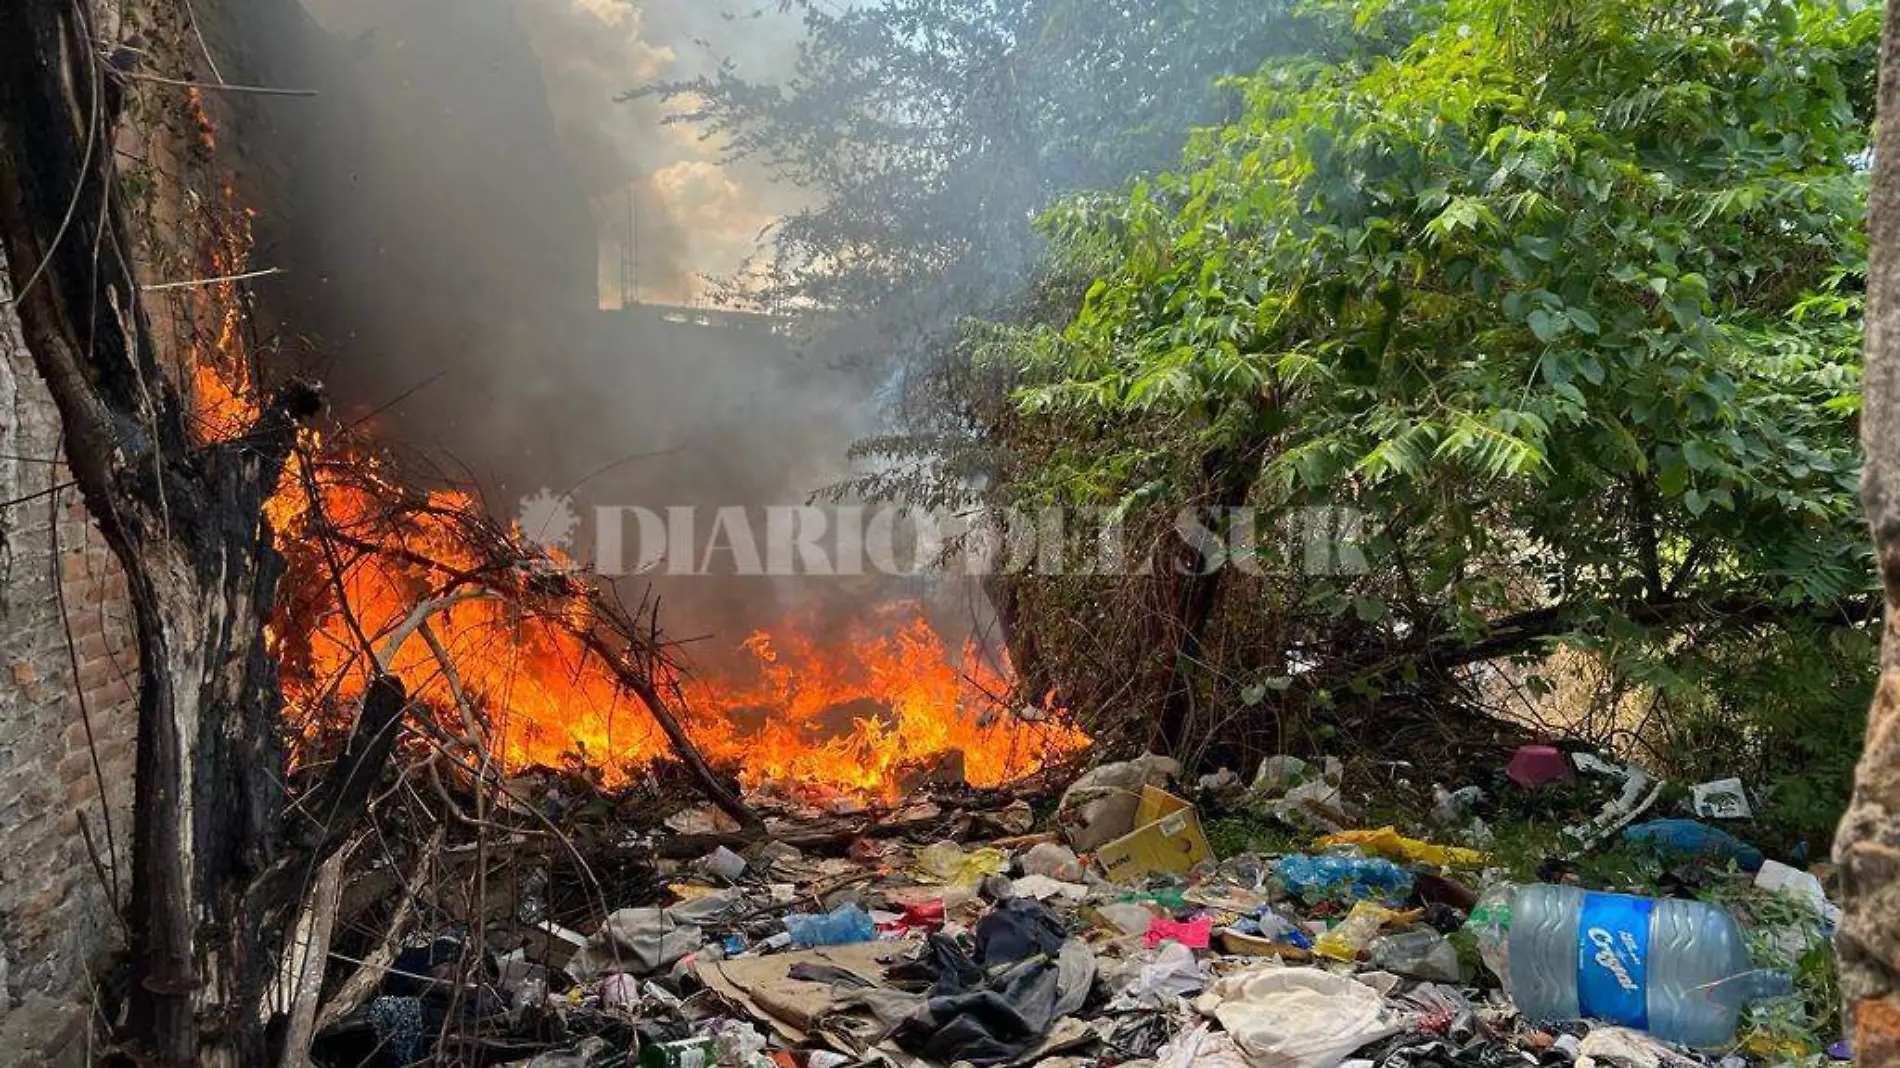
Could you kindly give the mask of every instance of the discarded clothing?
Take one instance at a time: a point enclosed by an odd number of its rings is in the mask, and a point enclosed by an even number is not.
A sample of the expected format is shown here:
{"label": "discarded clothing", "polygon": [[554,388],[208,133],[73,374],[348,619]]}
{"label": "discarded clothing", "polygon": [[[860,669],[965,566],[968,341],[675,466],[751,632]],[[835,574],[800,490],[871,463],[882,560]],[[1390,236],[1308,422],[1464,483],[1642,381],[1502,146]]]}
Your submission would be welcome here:
{"label": "discarded clothing", "polygon": [[1135,979],[1124,989],[1111,1007],[1117,1009],[1166,1008],[1183,996],[1199,992],[1205,987],[1207,979],[1192,950],[1175,941],[1162,945],[1152,961],[1142,966]]}
{"label": "discarded clothing", "polygon": [[1210,944],[1213,925],[1212,917],[1202,916],[1188,921],[1176,921],[1163,918],[1156,919],[1145,933],[1145,944],[1152,949],[1165,941],[1173,941],[1192,949],[1207,949]]}
{"label": "discarded clothing", "polygon": [[569,962],[566,969],[573,977],[584,982],[593,980],[614,971],[648,974],[674,963],[696,950],[702,943],[701,929],[697,925],[677,921],[669,909],[649,908],[620,909],[609,915],[599,930]]}
{"label": "discarded clothing", "polygon": [[1053,954],[1027,959],[977,987],[949,992],[946,978],[967,973],[946,969],[929,999],[895,1029],[890,1038],[903,1050],[939,1063],[967,1062],[973,1065],[998,1064],[1014,1060],[1040,1045],[1057,1020],[1080,1009],[1095,978],[1095,960],[1085,943],[1075,940],[1057,947]]}
{"label": "discarded clothing", "polygon": [[1213,1015],[1232,1036],[1252,1068],[1334,1068],[1354,1050],[1400,1030],[1387,1014],[1382,997],[1364,984],[1313,968],[1293,967],[1258,970],[1222,979],[1201,1001],[1215,1000]]}
{"label": "discarded clothing", "polygon": [[1061,949],[1068,936],[1062,920],[1041,903],[1030,899],[1012,898],[1001,902],[979,921],[975,929],[976,960],[986,971],[1000,965],[1017,963],[1037,955],[1053,958]]}

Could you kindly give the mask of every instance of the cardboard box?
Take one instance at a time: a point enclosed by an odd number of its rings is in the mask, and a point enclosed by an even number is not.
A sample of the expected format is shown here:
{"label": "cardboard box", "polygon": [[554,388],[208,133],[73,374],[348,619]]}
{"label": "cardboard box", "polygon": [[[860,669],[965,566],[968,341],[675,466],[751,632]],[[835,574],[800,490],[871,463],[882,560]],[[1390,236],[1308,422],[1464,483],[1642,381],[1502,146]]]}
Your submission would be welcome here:
{"label": "cardboard box", "polygon": [[1156,787],[1145,786],[1135,813],[1135,830],[1100,847],[1095,856],[1110,881],[1133,882],[1152,873],[1184,874],[1201,862],[1213,859],[1213,852],[1202,829],[1196,810],[1188,802]]}

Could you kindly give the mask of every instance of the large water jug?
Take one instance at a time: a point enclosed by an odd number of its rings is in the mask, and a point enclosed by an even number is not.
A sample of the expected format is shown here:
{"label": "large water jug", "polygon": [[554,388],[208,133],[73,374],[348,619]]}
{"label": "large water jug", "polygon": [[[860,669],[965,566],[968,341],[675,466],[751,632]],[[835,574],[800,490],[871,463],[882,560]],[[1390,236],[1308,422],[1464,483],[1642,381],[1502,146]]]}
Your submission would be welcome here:
{"label": "large water jug", "polygon": [[1538,884],[1521,887],[1490,906],[1487,922],[1502,941],[1488,947],[1513,1001],[1526,1019],[1556,1021],[1588,1018],[1646,1031],[1662,1039],[1696,1047],[1718,1047],[1733,1039],[1741,1010],[1749,1001],[1792,993],[1788,976],[1752,967],[1737,924],[1725,910],[1699,902],[1590,892],[1575,887]]}

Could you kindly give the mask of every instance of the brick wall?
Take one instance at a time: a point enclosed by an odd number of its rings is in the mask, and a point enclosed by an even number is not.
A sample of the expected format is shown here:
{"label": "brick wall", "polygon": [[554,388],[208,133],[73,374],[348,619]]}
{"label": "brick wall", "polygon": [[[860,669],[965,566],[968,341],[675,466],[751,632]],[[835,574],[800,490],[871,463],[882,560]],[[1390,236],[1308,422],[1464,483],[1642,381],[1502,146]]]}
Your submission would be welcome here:
{"label": "brick wall", "polygon": [[[62,465],[58,414],[27,353],[10,301],[0,300],[0,1065],[85,1065],[97,1051],[97,1030],[88,1026],[97,974],[121,942],[113,894],[128,893],[136,733],[136,646],[124,578]],[[217,179],[213,146],[218,100],[194,101],[187,89],[147,82],[133,85],[117,145],[142,282],[168,282],[219,274],[242,216]],[[145,71],[169,78],[201,77],[202,56],[180,0],[113,0],[93,0],[99,36],[112,41],[138,34]],[[229,334],[230,289],[207,286],[146,294],[161,366],[186,367],[194,349]],[[0,297],[10,296],[12,283],[0,256]]]}
{"label": "brick wall", "polygon": [[[86,513],[61,464],[57,414],[21,340],[10,304],[0,304],[0,503],[0,649],[0,970],[4,971],[4,999],[0,999],[0,1065],[82,1062],[92,971],[116,942],[110,884],[113,853],[126,871],[136,718],[131,679],[136,663],[123,577]],[[98,865],[81,829],[81,818],[97,849]],[[0,272],[0,293],[11,287]]]}

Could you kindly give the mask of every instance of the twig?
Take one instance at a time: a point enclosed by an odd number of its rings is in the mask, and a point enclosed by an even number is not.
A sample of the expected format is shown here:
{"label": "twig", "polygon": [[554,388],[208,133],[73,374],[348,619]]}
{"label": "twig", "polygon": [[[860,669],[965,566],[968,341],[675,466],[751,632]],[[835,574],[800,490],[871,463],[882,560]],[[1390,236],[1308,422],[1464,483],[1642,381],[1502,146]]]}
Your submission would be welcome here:
{"label": "twig", "polygon": [[150,292],[199,287],[244,281],[281,274],[284,270],[278,266],[235,274],[162,283],[147,284],[140,287],[143,292]]}
{"label": "twig", "polygon": [[211,83],[171,78],[131,71],[114,71],[116,76],[131,80],[221,92],[278,96],[305,97],[318,97],[319,91],[242,85],[221,82]]}
{"label": "twig", "polygon": [[6,501],[0,501],[0,509],[28,503],[41,498],[56,494],[66,489],[74,487],[78,484],[76,480],[67,480],[51,487]]}
{"label": "twig", "polygon": [[398,949],[414,916],[418,888],[442,846],[444,829],[438,826],[420,852],[416,864],[404,886],[404,893],[380,943],[360,963],[359,969],[346,980],[336,993],[316,1014],[312,1033],[322,1031],[350,1013],[378,988],[396,958]]}
{"label": "twig", "polygon": [[[375,658],[378,669],[387,673],[392,669],[396,654],[409,637],[425,627],[430,616],[464,601],[497,597],[492,591],[478,588],[459,592],[420,603],[394,628],[389,632]],[[444,667],[452,672],[449,661],[444,652],[437,650],[437,655]],[[450,684],[453,689],[459,689],[459,680],[451,677]],[[438,644],[431,641],[432,650]]]}
{"label": "twig", "polygon": [[353,850],[348,847],[335,851],[318,869],[317,877],[302,911],[283,971],[285,989],[280,988],[289,998],[288,1011],[289,1021],[280,1063],[281,1068],[306,1068],[320,1004],[320,998],[340,894],[344,861]]}

